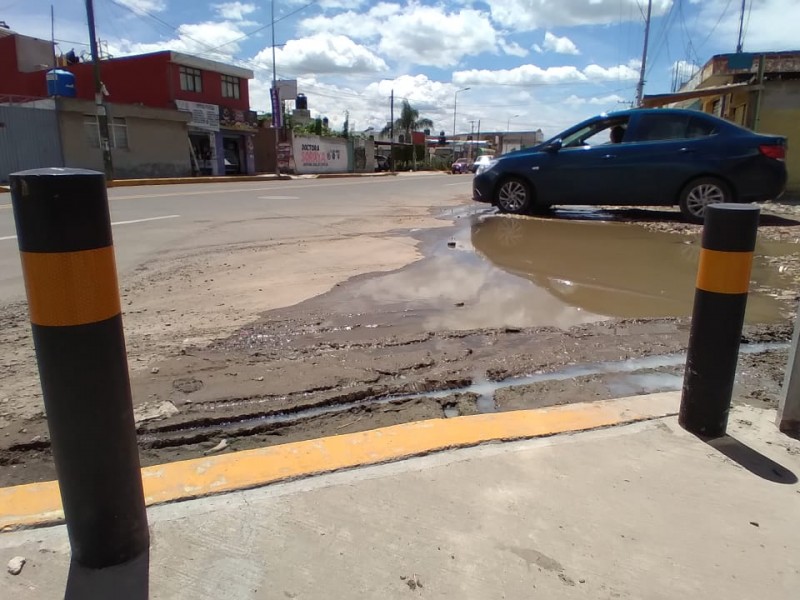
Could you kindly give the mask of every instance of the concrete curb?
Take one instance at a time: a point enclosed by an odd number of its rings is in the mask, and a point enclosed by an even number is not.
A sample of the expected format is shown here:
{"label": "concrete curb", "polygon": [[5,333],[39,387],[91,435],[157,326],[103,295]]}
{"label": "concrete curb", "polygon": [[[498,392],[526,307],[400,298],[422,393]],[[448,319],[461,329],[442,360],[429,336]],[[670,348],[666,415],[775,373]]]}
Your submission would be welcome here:
{"label": "concrete curb", "polygon": [[286,175],[257,175],[255,176],[231,176],[199,177],[162,178],[114,180],[107,182],[107,188],[122,187],[130,187],[160,185],[193,184],[204,183],[224,183],[247,182],[261,182],[287,180],[291,180],[293,177]]}
{"label": "concrete curb", "polygon": [[[680,398],[679,392],[663,393],[547,408],[413,422],[379,429],[146,467],[142,471],[146,504],[150,506],[267,485],[278,482],[298,479],[335,471],[391,462],[440,451],[492,442],[517,440],[590,430],[661,418],[677,414]],[[51,481],[10,487],[0,489],[0,532],[61,523],[63,518],[58,482]]]}
{"label": "concrete curb", "polygon": [[[107,188],[167,185],[192,184],[250,182],[282,181],[299,179],[299,177],[283,174],[279,176],[271,175],[239,176],[214,176],[192,177],[166,178],[138,179],[112,180],[107,183]],[[327,179],[361,177],[381,177],[396,176],[397,173],[382,172],[378,173],[336,173],[312,175],[308,178],[321,179]],[[9,192],[10,188],[6,186],[0,186],[0,194]]]}
{"label": "concrete curb", "polygon": [[377,172],[375,173],[329,173],[317,174],[315,178],[318,179],[335,179],[339,178],[362,177],[385,177],[396,176],[398,172]]}

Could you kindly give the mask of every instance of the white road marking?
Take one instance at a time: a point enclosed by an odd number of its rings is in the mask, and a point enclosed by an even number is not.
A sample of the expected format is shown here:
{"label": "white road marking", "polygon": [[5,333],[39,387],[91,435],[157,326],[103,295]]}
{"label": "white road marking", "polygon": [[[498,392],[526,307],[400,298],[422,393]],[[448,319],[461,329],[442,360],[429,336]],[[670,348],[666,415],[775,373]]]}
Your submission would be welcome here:
{"label": "white road marking", "polygon": [[111,224],[112,226],[132,224],[153,221],[162,220],[166,219],[179,218],[181,215],[165,215],[167,216],[162,216],[146,218],[124,221],[112,222]]}
{"label": "white road marking", "polygon": [[[132,220],[113,222],[110,225],[115,226],[133,224],[168,219],[179,218],[181,215],[165,215],[167,216],[162,216],[146,218]],[[17,235],[8,236],[0,237],[0,241],[3,241],[17,239]]]}
{"label": "white road marking", "polygon": [[461,185],[464,183],[471,183],[471,180],[464,180],[466,181],[461,181],[456,183],[444,184],[445,187],[450,186],[454,186]]}

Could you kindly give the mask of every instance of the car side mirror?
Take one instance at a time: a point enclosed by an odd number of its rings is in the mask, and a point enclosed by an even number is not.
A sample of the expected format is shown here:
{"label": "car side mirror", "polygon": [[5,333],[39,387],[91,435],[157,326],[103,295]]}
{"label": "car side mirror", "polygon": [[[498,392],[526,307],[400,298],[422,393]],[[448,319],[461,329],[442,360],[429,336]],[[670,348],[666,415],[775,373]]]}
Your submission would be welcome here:
{"label": "car side mirror", "polygon": [[543,151],[550,153],[556,153],[560,151],[562,147],[562,139],[555,139],[544,146]]}

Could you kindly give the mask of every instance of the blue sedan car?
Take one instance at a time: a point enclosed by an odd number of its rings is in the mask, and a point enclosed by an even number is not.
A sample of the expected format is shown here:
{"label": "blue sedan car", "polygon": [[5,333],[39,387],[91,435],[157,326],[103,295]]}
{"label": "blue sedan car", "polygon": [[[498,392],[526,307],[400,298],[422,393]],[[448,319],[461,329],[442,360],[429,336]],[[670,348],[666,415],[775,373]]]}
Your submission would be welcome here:
{"label": "blue sedan car", "polygon": [[473,181],[473,200],[495,204],[500,211],[515,214],[529,214],[557,205],[628,205],[679,206],[684,218],[692,222],[702,222],[706,205],[714,203],[763,201],[780,197],[786,184],[786,137],[761,135],[729,122],[698,111],[674,109],[635,109],[600,115],[576,125],[539,146],[510,153],[497,159]]}

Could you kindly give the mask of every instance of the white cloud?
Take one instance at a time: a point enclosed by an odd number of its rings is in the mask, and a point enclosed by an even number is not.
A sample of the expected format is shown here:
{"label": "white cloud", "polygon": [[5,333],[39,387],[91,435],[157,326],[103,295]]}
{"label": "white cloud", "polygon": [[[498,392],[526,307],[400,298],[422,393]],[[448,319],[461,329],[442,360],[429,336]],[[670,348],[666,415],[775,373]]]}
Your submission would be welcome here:
{"label": "white cloud", "polygon": [[497,43],[497,35],[486,14],[475,10],[463,10],[457,13],[445,13],[439,8],[411,4],[409,10],[390,16],[382,30],[382,35],[379,45],[381,52],[398,60],[406,60],[415,64],[439,66],[437,67],[456,65],[464,56],[496,51]]}
{"label": "white cloud", "polygon": [[176,38],[163,41],[147,43],[132,42],[124,39],[119,42],[119,46],[112,50],[112,54],[121,55],[155,52],[162,50],[170,50],[198,55],[216,60],[229,61],[240,51],[239,43],[233,41],[245,35],[237,23],[228,21],[214,22],[210,21],[196,24],[185,24],[178,27]]}
{"label": "white cloud", "polygon": [[[753,52],[766,51],[796,50],[798,46],[798,37],[797,28],[800,21],[800,3],[796,0],[753,0],[746,30],[744,50]],[[701,42],[716,24],[713,35],[717,39],[730,40],[729,45],[732,51],[738,36],[739,10],[728,10],[717,26],[719,18],[727,4],[727,0],[708,0],[701,5],[697,35]]]}
{"label": "white cloud", "polygon": [[619,104],[625,102],[625,99],[621,96],[617,94],[611,94],[606,96],[585,98],[574,95],[569,96],[564,102],[566,104],[573,107],[586,105],[597,106],[615,107]]}
{"label": "white cloud", "polygon": [[607,68],[594,64],[587,66],[583,71],[587,78],[594,81],[620,81],[637,80],[640,74],[639,71],[641,65],[641,61],[635,60],[631,60],[627,65],[618,65]]}
{"label": "white cloud", "polygon": [[581,70],[573,66],[562,66],[543,68],[533,64],[526,64],[512,69],[492,70],[475,70],[457,71],[453,73],[453,83],[457,85],[507,85],[518,86],[564,84],[569,83],[629,80],[638,78],[638,72],[634,69],[635,61],[631,61],[628,65],[618,65],[607,68],[592,64]]}
{"label": "white cloud", "polygon": [[381,28],[386,18],[399,12],[401,8],[398,4],[381,3],[373,7],[366,13],[361,13],[349,11],[330,16],[324,15],[319,15],[302,20],[299,24],[299,31],[311,35],[322,32],[326,32],[347,35],[353,39],[375,39],[380,37]]}
{"label": "white cloud", "polygon": [[[278,69],[293,74],[367,73],[383,71],[388,68],[384,61],[368,49],[345,36],[321,33],[307,38],[290,40],[283,47],[276,50],[276,61]],[[254,57],[254,62],[266,69],[272,69],[272,48],[265,48]]]}
{"label": "white cloud", "polygon": [[[581,25],[617,23],[622,18],[626,20],[641,20],[639,0],[485,0],[490,7],[492,20],[504,27],[519,31],[528,31],[548,27],[557,27]],[[653,17],[664,15],[674,0],[653,0]]]}
{"label": "white cloud", "polygon": [[[346,8],[351,9],[360,7],[366,3],[366,0],[318,0],[314,3],[325,9],[341,9]],[[286,0],[286,4],[291,6],[300,5],[308,5],[310,0]]]}
{"label": "white cloud", "polygon": [[545,50],[561,54],[576,55],[580,54],[579,50],[572,40],[565,36],[561,37],[557,36],[549,31],[546,31],[543,44],[540,50]]}
{"label": "white cloud", "polygon": [[513,56],[524,57],[528,55],[528,51],[515,42],[508,42],[503,39],[499,39],[498,44],[500,48],[505,54]]}
{"label": "white cloud", "polygon": [[166,0],[119,0],[119,3],[141,13],[146,12],[163,12],[166,8]]}
{"label": "white cloud", "polygon": [[388,98],[393,89],[396,99],[408,99],[411,104],[422,112],[441,114],[442,108],[453,101],[453,96],[457,88],[449,83],[429,79],[426,75],[419,74],[414,76],[408,75],[403,75],[391,80],[385,80],[367,85],[363,93],[374,98]]}
{"label": "white cloud", "polygon": [[254,4],[250,3],[244,3],[237,1],[213,5],[214,8],[221,18],[229,20],[240,21],[244,20],[246,16],[256,11],[258,7]]}
{"label": "white cloud", "polygon": [[[307,33],[327,32],[345,35],[357,40],[378,40],[378,49],[385,56],[396,61],[443,67],[455,65],[465,56],[497,51],[499,43],[497,34],[486,12],[470,9],[463,9],[457,12],[447,12],[442,6],[427,6],[411,0],[405,8],[398,4],[383,2],[374,6],[365,13],[350,11],[330,16],[316,16],[302,21],[299,26],[301,31]],[[523,50],[515,44],[506,44],[511,54],[520,55]]]}

